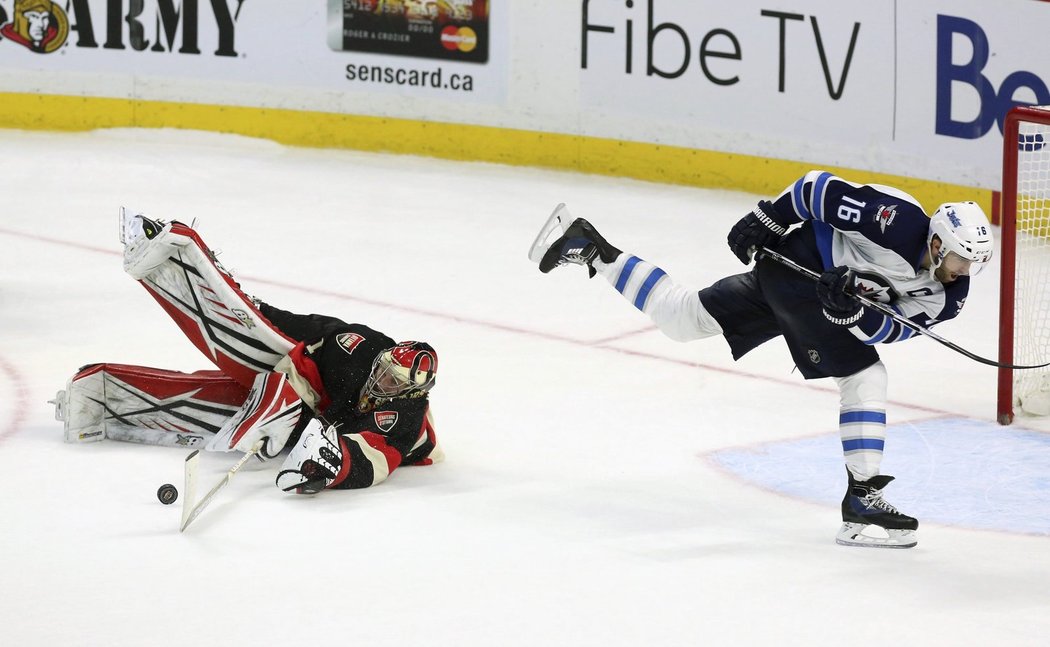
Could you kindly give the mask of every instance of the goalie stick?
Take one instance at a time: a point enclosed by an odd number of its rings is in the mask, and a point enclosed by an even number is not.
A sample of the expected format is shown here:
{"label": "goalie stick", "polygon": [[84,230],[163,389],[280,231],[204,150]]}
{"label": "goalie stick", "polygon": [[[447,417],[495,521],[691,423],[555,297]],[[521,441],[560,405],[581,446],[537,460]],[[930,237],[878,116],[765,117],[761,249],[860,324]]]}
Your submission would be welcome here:
{"label": "goalie stick", "polygon": [[180,529],[181,533],[189,526],[210,503],[218,493],[222,489],[227,485],[232,477],[250,458],[258,453],[265,442],[265,438],[258,442],[216,483],[208,493],[194,504],[199,459],[199,449],[192,452],[186,459],[184,471],[184,500]]}
{"label": "goalie stick", "polygon": [[[933,332],[928,328],[905,318],[890,307],[880,302],[875,301],[864,296],[855,294],[854,297],[867,307],[873,309],[918,333],[924,335],[969,358],[986,365],[1008,369],[1036,369],[1050,366],[1050,362],[1036,365],[1019,365],[999,362],[982,357],[959,346]],[[772,260],[816,281],[820,280],[820,274],[801,265],[775,251],[759,247],[756,251],[756,259],[763,256]]]}

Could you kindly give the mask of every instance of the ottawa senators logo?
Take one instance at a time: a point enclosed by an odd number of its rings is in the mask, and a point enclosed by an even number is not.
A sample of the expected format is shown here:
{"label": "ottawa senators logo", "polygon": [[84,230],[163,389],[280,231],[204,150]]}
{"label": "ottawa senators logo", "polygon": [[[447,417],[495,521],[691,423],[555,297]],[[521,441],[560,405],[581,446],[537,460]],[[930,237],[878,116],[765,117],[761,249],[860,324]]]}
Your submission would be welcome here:
{"label": "ottawa senators logo", "polygon": [[344,350],[350,355],[358,345],[364,341],[364,336],[354,333],[343,333],[336,336],[336,341],[339,345]]}
{"label": "ottawa senators logo", "polygon": [[[0,35],[37,53],[52,53],[64,45],[69,33],[69,22],[65,11],[54,2],[47,0],[15,0],[13,11],[13,20],[0,26]],[[0,7],[0,22],[6,22],[7,18]]]}
{"label": "ottawa senators logo", "polygon": [[398,417],[398,413],[395,411],[376,411],[373,415],[377,427],[384,433],[388,433],[396,424]]}

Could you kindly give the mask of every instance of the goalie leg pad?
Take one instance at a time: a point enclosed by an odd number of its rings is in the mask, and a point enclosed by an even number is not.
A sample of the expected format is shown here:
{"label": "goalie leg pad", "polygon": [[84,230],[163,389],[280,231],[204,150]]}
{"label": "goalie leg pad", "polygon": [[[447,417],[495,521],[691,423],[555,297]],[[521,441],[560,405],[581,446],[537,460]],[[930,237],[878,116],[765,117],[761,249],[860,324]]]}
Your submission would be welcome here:
{"label": "goalie leg pad", "polygon": [[273,458],[281,452],[302,417],[304,405],[285,374],[277,372],[259,373],[240,409],[227,421],[206,447],[212,451],[239,451],[248,452],[259,440],[269,439],[258,454],[264,458]]}
{"label": "goalie leg pad", "polygon": [[190,373],[119,364],[95,364],[84,367],[73,376],[55,399],[56,417],[64,422],[64,433],[66,442],[92,442],[107,438],[159,445],[191,446],[202,443],[204,438],[217,432],[231,415],[237,412],[248,391],[234,380],[218,371],[201,371]]}
{"label": "goalie leg pad", "polygon": [[180,327],[194,345],[225,373],[236,379],[247,388],[251,387],[257,374],[270,371],[295,345],[295,341],[284,335],[263,316],[253,301],[215,260],[215,256],[193,229],[179,222],[164,223],[122,210],[122,222],[132,223],[122,227],[125,250],[125,266],[128,270],[158,302]]}

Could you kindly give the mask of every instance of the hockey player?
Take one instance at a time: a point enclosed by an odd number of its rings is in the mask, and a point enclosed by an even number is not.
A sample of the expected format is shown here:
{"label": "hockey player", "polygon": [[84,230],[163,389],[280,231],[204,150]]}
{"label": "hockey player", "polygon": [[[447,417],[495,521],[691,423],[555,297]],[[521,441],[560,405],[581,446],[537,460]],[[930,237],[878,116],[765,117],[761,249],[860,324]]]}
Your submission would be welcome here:
{"label": "hockey player", "polygon": [[293,314],[246,296],[193,229],[177,221],[167,223],[121,209],[121,229],[125,271],[144,286],[194,343],[219,369],[190,373],[116,364],[93,364],[79,369],[56,399],[56,414],[64,423],[67,442],[95,441],[107,438],[165,445],[200,446],[219,451],[258,449],[260,458],[275,458],[285,447],[292,447],[275,480],[283,491],[307,494],[326,489],[364,488],[379,483],[400,465],[429,464],[441,459],[429,409],[429,393],[435,382],[438,356],[429,344],[413,341],[398,343],[380,331],[327,316]]}
{"label": "hockey player", "polygon": [[[839,544],[905,548],[916,545],[917,520],[898,511],[883,498],[883,490],[894,478],[880,473],[886,426],[887,372],[874,345],[904,341],[914,336],[913,330],[862,304],[854,297],[861,294],[888,305],[913,322],[928,327],[957,316],[966,300],[970,279],[988,263],[994,249],[991,228],[981,208],[973,202],[946,203],[929,218],[914,198],[892,187],[851,183],[826,172],[811,171],[786,188],[773,202],[763,200],[729,230],[728,246],[745,265],[759,252],[754,267],[747,273],[726,277],[699,291],[678,284],[660,268],[609,244],[586,219],[571,220],[560,204],[537,237],[529,254],[544,273],[564,264],[586,265],[591,276],[600,274],[674,341],[687,341],[722,334],[736,359],[774,337],[783,336],[793,359],[805,379],[832,377],[840,389],[839,428],[849,482],[841,506],[843,524],[836,538]],[[820,274],[818,283],[760,253],[763,248],[771,249]]]}

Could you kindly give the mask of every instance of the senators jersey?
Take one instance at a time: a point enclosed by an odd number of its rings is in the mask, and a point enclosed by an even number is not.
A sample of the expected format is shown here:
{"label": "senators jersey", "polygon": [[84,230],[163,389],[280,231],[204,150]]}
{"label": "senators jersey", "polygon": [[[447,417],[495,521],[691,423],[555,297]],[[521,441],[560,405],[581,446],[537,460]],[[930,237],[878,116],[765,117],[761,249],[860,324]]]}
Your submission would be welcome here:
{"label": "senators jersey", "polygon": [[[913,197],[892,187],[877,185],[858,185],[821,171],[811,171],[791,185],[775,200],[774,205],[781,219],[804,223],[801,230],[790,233],[783,242],[782,252],[817,272],[844,265],[856,271],[858,290],[865,296],[887,304],[902,316],[926,327],[956,317],[963,307],[969,288],[969,276],[961,276],[951,284],[943,284],[932,278],[922,264],[926,251],[930,219]],[[851,330],[864,344],[900,342],[915,335],[914,331],[871,309],[865,307],[863,316]]]}
{"label": "senators jersey", "polygon": [[342,470],[330,487],[340,489],[369,487],[382,481],[401,464],[429,464],[439,459],[436,436],[433,428],[426,394],[376,402],[362,398],[363,389],[371,373],[373,362],[380,353],[397,345],[394,339],[365,325],[347,323],[336,318],[322,315],[298,315],[262,303],[259,307],[263,315],[283,333],[299,343],[275,369],[285,373],[314,415],[327,425],[336,425],[344,451]]}

